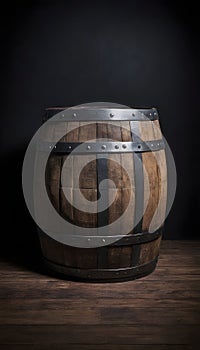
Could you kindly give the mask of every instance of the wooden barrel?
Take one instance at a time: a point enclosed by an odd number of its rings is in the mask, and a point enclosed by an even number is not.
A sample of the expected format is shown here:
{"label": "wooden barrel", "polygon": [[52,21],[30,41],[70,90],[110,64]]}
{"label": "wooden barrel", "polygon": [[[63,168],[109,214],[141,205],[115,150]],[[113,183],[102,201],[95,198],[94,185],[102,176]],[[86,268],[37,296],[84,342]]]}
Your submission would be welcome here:
{"label": "wooden barrel", "polygon": [[[108,226],[120,217],[126,210],[128,203],[132,206],[132,213],[126,222],[122,222],[120,228],[122,237],[111,244],[106,243],[102,246],[94,248],[80,248],[60,243],[39,230],[39,235],[45,266],[49,269],[73,279],[89,281],[120,281],[138,278],[147,275],[155,269],[159,252],[163,224],[165,217],[167,194],[167,175],[165,150],[156,109],[123,109],[119,108],[113,109],[106,108],[88,109],[88,118],[81,114],[83,107],[79,107],[68,121],[60,121],[60,130],[66,130],[65,136],[60,139],[56,147],[49,156],[46,168],[46,187],[51,202],[58,213],[66,220],[80,227],[91,227]],[[83,167],[79,180],[79,187],[85,198],[96,205],[99,195],[99,185],[102,179],[111,179],[116,187],[116,194],[113,202],[106,210],[95,213],[88,213],[73,206],[73,202],[77,194],[77,185],[75,181],[73,171],[76,167],[77,162],[81,164],[83,157],[80,153],[72,156],[71,166],[65,169],[66,181],[61,184],[61,175],[62,167],[71,150],[88,141],[87,146],[88,154],[84,155],[87,159],[87,165]],[[65,110],[65,108],[47,108],[46,113],[46,119]],[[112,185],[104,190],[108,198],[112,196],[113,189]],[[66,199],[63,186],[70,193],[71,203]],[[112,159],[103,158],[102,154],[112,152]],[[132,226],[131,230],[124,235],[127,225]],[[55,133],[53,125],[51,134]],[[142,210],[143,216],[138,218]],[[96,155],[95,161],[91,154]],[[109,235],[115,234],[110,230]],[[91,152],[94,146],[95,151]]]}

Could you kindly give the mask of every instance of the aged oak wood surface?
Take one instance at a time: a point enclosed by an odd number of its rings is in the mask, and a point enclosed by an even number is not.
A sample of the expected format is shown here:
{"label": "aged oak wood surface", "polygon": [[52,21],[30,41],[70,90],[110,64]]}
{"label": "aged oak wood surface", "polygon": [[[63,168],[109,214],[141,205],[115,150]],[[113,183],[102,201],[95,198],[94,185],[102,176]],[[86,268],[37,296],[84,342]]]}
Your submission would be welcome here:
{"label": "aged oak wood surface", "polygon": [[5,258],[1,260],[0,267],[1,284],[0,289],[0,349],[11,350],[57,349],[84,350],[109,350],[113,349],[122,350],[150,350],[199,349],[200,339],[200,241],[162,241],[159,260],[156,270],[149,276],[133,281],[117,283],[94,284],[68,281],[49,276],[41,269],[40,265],[27,266]]}
{"label": "aged oak wood surface", "polygon": [[[166,211],[167,195],[167,172],[165,154],[163,148],[152,152],[142,152],[139,156],[135,153],[112,153],[112,159],[102,159],[102,154],[61,155],[60,153],[52,153],[49,157],[46,169],[46,181],[47,191],[52,204],[58,213],[72,224],[82,227],[99,227],[106,226],[106,235],[115,236],[117,227],[110,227],[112,223],[121,217],[129,206],[129,215],[118,223],[121,234],[143,233],[145,238],[146,231],[153,232],[162,227]],[[135,244],[112,246],[93,249],[82,249],[69,246],[57,242],[40,231],[40,240],[42,252],[48,266],[55,271],[86,280],[104,280],[128,278],[151,272],[158,256],[160,243],[160,238]],[[135,142],[138,138],[144,141],[153,141],[162,139],[159,121],[99,121],[92,123],[88,121],[84,122],[76,121],[60,121],[48,129],[44,137],[48,142],[51,138],[65,142],[81,142],[104,140],[126,142]],[[106,203],[111,202],[107,210],[101,211],[101,204],[96,202],[99,197],[99,185],[106,179],[110,179],[110,182],[103,185],[103,196]],[[92,213],[87,210],[85,200],[92,201],[97,213]],[[83,210],[76,208],[77,202]],[[80,166],[80,176],[76,176]],[[115,198],[112,203],[113,193]],[[129,230],[125,231],[128,226]],[[37,181],[41,181],[36,177]]]}

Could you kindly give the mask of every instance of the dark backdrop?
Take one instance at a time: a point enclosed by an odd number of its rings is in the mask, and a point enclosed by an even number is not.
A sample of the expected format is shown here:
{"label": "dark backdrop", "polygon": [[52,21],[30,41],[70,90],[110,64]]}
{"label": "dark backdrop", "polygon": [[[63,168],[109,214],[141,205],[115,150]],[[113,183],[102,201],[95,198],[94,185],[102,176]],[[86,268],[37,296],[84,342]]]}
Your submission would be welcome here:
{"label": "dark backdrop", "polygon": [[199,107],[198,103],[199,91],[199,40],[197,4],[175,1],[116,1],[112,2],[62,1],[17,1],[2,10],[1,28],[2,49],[1,58],[3,63],[1,67],[2,109],[1,117],[2,133],[1,140],[2,164],[2,172],[5,176],[1,184],[5,213],[3,219],[6,225],[1,235],[5,242],[2,246],[4,251],[9,247],[14,253],[17,249],[37,245],[34,224],[24,203],[21,187],[21,170],[24,153],[30,139],[40,125],[44,107],[74,105],[87,102],[106,101],[124,104],[134,107],[156,106],[159,111],[163,132],[173,152],[177,168],[178,184],[175,202],[166,223],[165,238],[191,239],[199,237],[196,227],[198,216],[198,131]]}

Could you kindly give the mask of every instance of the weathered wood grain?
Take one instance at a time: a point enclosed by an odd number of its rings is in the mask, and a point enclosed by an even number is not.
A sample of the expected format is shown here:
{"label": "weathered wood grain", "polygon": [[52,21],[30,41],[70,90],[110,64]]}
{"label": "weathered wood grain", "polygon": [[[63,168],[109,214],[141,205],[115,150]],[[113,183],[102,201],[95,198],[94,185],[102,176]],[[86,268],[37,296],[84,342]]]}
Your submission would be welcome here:
{"label": "weathered wood grain", "polygon": [[[75,299],[78,298],[114,298],[112,297],[121,298],[119,297],[133,298],[133,292],[131,288],[134,288],[134,297],[151,298],[157,297],[163,299],[168,298],[173,295],[174,298],[183,299],[187,299],[192,294],[193,297],[200,297],[200,284],[192,280],[187,281],[187,285],[183,280],[178,281],[174,284],[170,284],[170,280],[162,281],[154,281],[154,283],[149,284],[148,279],[143,279],[137,283],[138,282],[133,281],[121,283],[114,283],[115,289],[108,282],[101,285],[97,284],[94,284],[90,291],[88,286],[83,283],[71,283],[55,279],[55,280],[49,281],[42,280],[39,286],[38,281],[30,280],[25,285],[24,281],[19,281],[17,284],[13,281],[2,282],[1,285],[0,298],[2,298],[6,295],[10,298],[64,298],[66,297]],[[143,290],[148,286],[148,297]],[[81,289],[77,295],[77,288]]]}
{"label": "weathered wood grain", "polygon": [[21,265],[4,260],[0,261],[0,350],[44,350],[49,349],[96,350],[128,350],[132,349],[141,350],[185,350],[198,349],[200,338],[200,265],[200,246],[200,241],[162,241],[159,262],[156,271],[152,274],[139,280],[113,284],[92,284],[60,280],[51,276],[45,275],[43,271],[34,272]]}
{"label": "weathered wood grain", "polygon": [[[97,344],[86,345],[74,344],[70,344],[70,346],[69,346],[65,344],[59,344],[59,350],[94,350],[94,348],[97,350],[133,350],[133,345],[122,345],[116,344],[112,345],[102,344],[101,345]],[[134,345],[134,350],[189,350],[194,349],[196,348],[191,348],[190,345],[160,345],[154,344],[152,345]],[[23,349],[30,350],[49,350],[49,344],[33,345],[35,344],[3,344],[5,345],[0,345],[0,349],[7,350],[19,350]],[[51,349],[53,350],[57,350],[58,348],[58,344],[51,344]]]}
{"label": "weathered wood grain", "polygon": [[19,326],[15,325],[13,326],[9,326],[9,334],[7,331],[7,326],[0,326],[0,332],[1,342],[7,344],[19,343],[48,344],[54,343],[61,344],[128,344],[126,345],[135,344],[190,344],[191,342],[194,344],[200,340],[199,327],[198,325],[178,325],[178,327],[174,327],[174,325],[166,326],[159,325],[159,331],[158,329],[158,325],[154,326],[138,325],[110,325],[109,327],[106,325],[87,325],[87,327],[83,327],[82,325],[61,325],[27,326],[21,325]]}
{"label": "weathered wood grain", "polygon": [[[94,350],[94,348],[97,350],[133,350],[133,345],[121,344],[123,345],[117,344],[112,344],[114,345],[106,344],[86,344],[88,345],[80,344],[63,344],[51,343],[51,349],[54,350],[67,350]],[[145,344],[139,345],[135,345],[134,343],[134,350],[187,350],[196,349],[188,345],[183,344],[179,345],[175,345],[169,344],[165,345],[159,344],[143,345]],[[4,344],[1,346],[0,344],[0,349],[7,350],[49,350],[49,344]]]}
{"label": "weathered wood grain", "polygon": [[[77,225],[84,227],[97,227],[99,218],[97,214],[84,211],[84,200],[86,199],[93,202],[97,210],[98,184],[98,175],[97,162],[92,155],[78,155],[70,157],[70,161],[67,165],[68,156],[64,155],[51,155],[48,162],[46,174],[46,179],[49,195],[55,208],[64,218]],[[148,262],[158,256],[160,240],[141,246],[140,255],[134,246],[111,247],[102,249],[85,251],[56,244],[57,252],[53,252],[54,241],[42,235],[40,237],[43,254],[51,261],[68,267],[91,268],[99,268],[101,251],[107,259],[103,264],[104,268],[125,268]],[[52,122],[52,128],[47,132],[47,136],[63,142],[84,142],[91,141],[96,142],[97,139],[104,140],[129,142],[136,139],[132,136],[131,128],[144,141],[154,140],[162,138],[159,121],[150,121],[134,122],[130,125],[130,121],[68,122],[61,121],[55,126]],[[133,154],[114,154],[107,161],[105,177],[112,180],[103,190],[109,201],[113,198],[114,188],[117,189],[114,201],[104,214],[106,223],[110,224],[117,220],[124,212],[131,201],[132,214],[127,220],[122,222],[120,229],[121,233],[126,232],[126,225],[133,226],[134,220],[134,213],[136,208],[135,199],[134,159]],[[164,151],[160,152],[147,152],[142,155],[144,173],[148,174],[144,178],[144,204],[146,208],[143,216],[142,231],[160,227],[164,217],[166,202],[166,172],[164,160],[165,156]],[[78,165],[82,169],[80,179],[76,174]],[[115,235],[114,229],[109,226],[107,230],[110,235]],[[72,205],[77,202],[82,205],[83,211]],[[67,193],[69,201],[64,197]],[[79,187],[82,195],[80,198]]]}
{"label": "weathered wood grain", "polygon": [[[199,310],[191,307],[177,307],[176,310],[173,306],[165,308],[162,319],[159,318],[163,311],[163,307],[148,307],[132,305],[131,301],[129,298],[130,304],[122,305],[121,304],[113,305],[111,301],[104,304],[100,301],[100,303],[96,303],[88,301],[87,303],[82,300],[78,303],[66,300],[56,300],[52,299],[48,300],[26,300],[22,303],[21,298],[7,303],[3,300],[0,300],[1,313],[0,316],[0,324],[9,325],[17,324],[18,325],[50,325],[54,324],[63,325],[67,324],[72,325],[93,325],[110,324],[119,325],[123,324],[132,325],[142,324],[149,325],[157,325],[159,320],[159,325],[176,325],[178,323],[182,325],[191,325],[200,324],[200,315]],[[77,318],[77,311],[80,310],[79,318]],[[52,317],[48,317],[50,313]]]}

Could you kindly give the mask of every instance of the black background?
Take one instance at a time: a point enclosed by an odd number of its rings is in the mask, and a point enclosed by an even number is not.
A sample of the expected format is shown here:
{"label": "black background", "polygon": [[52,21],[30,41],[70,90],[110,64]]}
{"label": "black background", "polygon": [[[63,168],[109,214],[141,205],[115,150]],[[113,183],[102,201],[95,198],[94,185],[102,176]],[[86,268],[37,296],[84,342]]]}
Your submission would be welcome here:
{"label": "black background", "polygon": [[40,125],[44,107],[74,105],[88,102],[101,101],[115,102],[135,107],[157,106],[160,115],[162,130],[173,152],[177,168],[178,182],[176,198],[170,214],[167,220],[164,238],[177,239],[191,239],[198,238],[197,224],[198,220],[198,151],[199,87],[199,21],[197,3],[177,1],[116,1],[100,2],[72,1],[57,1],[18,1],[8,5],[2,10],[1,29],[2,48],[1,83],[2,110],[1,117],[1,132],[2,174],[5,175],[1,183],[2,195],[2,203],[5,209],[5,213],[2,219],[6,226],[2,229],[3,252],[9,251],[14,252],[30,248],[33,252],[38,246],[38,242],[34,224],[24,203],[21,186],[21,170],[24,153],[29,141]]}

